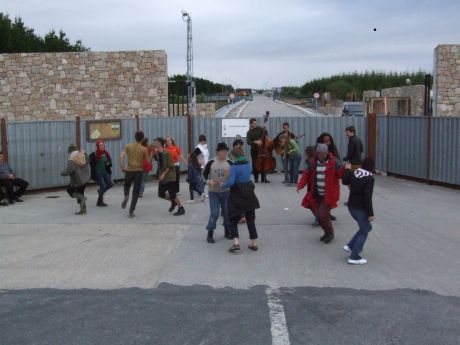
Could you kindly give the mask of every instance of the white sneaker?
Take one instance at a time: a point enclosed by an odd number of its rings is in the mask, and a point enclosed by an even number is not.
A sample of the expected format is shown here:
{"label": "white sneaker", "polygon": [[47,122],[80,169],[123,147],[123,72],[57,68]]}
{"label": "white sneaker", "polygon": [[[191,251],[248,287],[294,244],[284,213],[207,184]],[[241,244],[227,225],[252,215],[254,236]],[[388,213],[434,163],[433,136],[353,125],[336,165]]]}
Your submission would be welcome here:
{"label": "white sneaker", "polygon": [[187,204],[191,204],[195,203],[195,200],[187,200],[186,202]]}
{"label": "white sneaker", "polygon": [[367,260],[362,258],[362,259],[357,260],[349,259],[348,260],[348,264],[357,265],[362,265],[367,263]]}
{"label": "white sneaker", "polygon": [[203,194],[204,198],[208,198],[209,197],[208,194],[205,193]]}
{"label": "white sneaker", "polygon": [[345,245],[343,248],[344,251],[348,253],[351,253],[351,250],[348,245]]}
{"label": "white sneaker", "polygon": [[201,197],[201,202],[204,202],[205,200],[206,195],[204,193]]}

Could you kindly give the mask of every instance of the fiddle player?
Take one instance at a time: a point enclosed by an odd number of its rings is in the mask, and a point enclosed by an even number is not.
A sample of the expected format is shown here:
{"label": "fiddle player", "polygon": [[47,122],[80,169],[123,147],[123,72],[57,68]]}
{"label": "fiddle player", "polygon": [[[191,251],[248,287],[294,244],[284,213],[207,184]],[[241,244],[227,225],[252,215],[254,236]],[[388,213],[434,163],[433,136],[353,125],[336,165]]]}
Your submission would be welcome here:
{"label": "fiddle player", "polygon": [[[281,158],[284,175],[284,179],[283,183],[285,184],[289,184],[290,180],[289,167],[289,154],[286,154],[284,149],[281,152]],[[291,132],[290,131],[290,126],[288,122],[284,122],[282,126],[283,126],[283,131],[282,131],[274,138],[273,142],[275,145],[275,147],[280,147],[280,136],[285,135],[287,139],[288,136],[292,139],[296,139],[296,136]]]}
{"label": "fiddle player", "polygon": [[[252,166],[254,178],[254,182],[257,183],[259,182],[259,173],[255,167],[258,154],[259,150],[263,143],[263,137],[266,129],[263,127],[257,125],[257,119],[252,117],[249,121],[250,125],[250,129],[247,133],[247,144],[251,146],[251,152]],[[266,173],[263,171],[261,171],[261,183],[271,183],[266,178]]]}

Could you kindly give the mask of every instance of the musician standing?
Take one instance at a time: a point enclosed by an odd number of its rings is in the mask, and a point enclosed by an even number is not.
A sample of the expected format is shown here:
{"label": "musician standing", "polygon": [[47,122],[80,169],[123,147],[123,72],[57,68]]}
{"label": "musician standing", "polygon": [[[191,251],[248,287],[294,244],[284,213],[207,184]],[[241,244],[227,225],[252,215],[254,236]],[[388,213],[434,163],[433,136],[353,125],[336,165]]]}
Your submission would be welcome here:
{"label": "musician standing", "polygon": [[[257,125],[257,119],[252,117],[249,121],[250,123],[250,128],[247,134],[247,144],[251,146],[251,150],[252,166],[254,178],[254,182],[257,183],[259,182],[258,178],[259,173],[255,167],[256,165],[256,161],[258,158],[259,148],[262,146],[264,133],[266,129],[263,127]],[[261,183],[271,183],[266,178],[266,174],[263,170],[261,173]]]}
{"label": "musician standing", "polygon": [[[282,150],[280,154],[281,154],[282,166],[283,166],[284,178],[285,176],[283,183],[285,184],[289,184],[290,176],[288,166],[289,168],[289,155],[285,154],[285,150]],[[277,135],[273,141],[274,145],[275,143],[275,148],[280,146],[279,142],[280,138],[281,135],[285,135],[287,137],[291,137],[289,138],[294,139],[297,137],[291,132],[290,131],[290,126],[288,122],[284,122],[283,125],[283,131],[282,131]]]}

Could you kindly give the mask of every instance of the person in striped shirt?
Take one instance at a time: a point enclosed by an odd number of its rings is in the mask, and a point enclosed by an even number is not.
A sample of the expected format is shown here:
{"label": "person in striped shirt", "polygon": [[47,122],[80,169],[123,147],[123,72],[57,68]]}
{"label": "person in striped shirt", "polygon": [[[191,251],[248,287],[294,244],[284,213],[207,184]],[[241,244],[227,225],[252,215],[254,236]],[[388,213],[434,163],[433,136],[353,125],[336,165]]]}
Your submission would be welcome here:
{"label": "person in striped shirt", "polygon": [[340,162],[333,155],[329,155],[328,146],[320,143],[316,147],[316,158],[306,162],[306,166],[304,170],[301,178],[296,188],[298,192],[307,185],[309,186],[308,192],[302,201],[302,206],[310,209],[318,221],[324,231],[324,235],[319,239],[325,243],[330,243],[334,238],[334,230],[331,222],[330,215],[331,209],[335,208],[340,197],[340,180],[344,174],[344,168]]}

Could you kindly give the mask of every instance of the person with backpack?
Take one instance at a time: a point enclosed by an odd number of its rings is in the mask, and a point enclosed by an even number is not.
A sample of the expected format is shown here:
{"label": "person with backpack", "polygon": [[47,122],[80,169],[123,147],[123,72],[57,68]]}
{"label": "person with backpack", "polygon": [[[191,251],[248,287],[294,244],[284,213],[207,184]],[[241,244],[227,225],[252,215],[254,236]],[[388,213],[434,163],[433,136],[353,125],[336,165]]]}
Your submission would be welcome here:
{"label": "person with backpack", "polygon": [[186,182],[189,183],[190,200],[187,201],[187,203],[194,203],[195,201],[194,196],[195,192],[197,193],[203,203],[205,199],[204,189],[205,187],[205,181],[202,172],[201,163],[199,157],[203,156],[201,151],[198,147],[191,153],[190,158]]}

